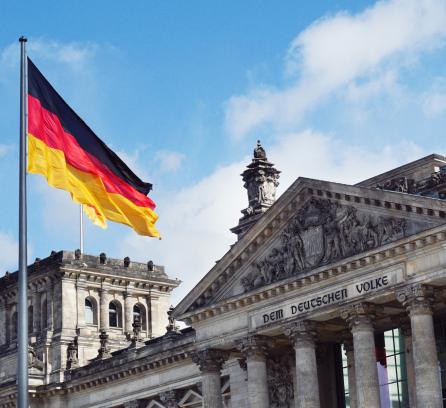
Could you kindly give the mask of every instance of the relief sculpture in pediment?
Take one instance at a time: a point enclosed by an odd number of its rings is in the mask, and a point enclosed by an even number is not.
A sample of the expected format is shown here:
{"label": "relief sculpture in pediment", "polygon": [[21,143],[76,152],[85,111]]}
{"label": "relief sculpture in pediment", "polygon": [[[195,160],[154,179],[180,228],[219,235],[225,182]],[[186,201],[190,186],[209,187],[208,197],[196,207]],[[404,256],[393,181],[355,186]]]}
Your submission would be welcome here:
{"label": "relief sculpture in pediment", "polygon": [[280,237],[280,245],[275,247],[261,260],[253,264],[251,272],[240,281],[246,291],[292,276],[322,265],[375,248],[405,236],[406,228],[406,220],[360,212],[354,207],[326,199],[311,198],[290,221]]}

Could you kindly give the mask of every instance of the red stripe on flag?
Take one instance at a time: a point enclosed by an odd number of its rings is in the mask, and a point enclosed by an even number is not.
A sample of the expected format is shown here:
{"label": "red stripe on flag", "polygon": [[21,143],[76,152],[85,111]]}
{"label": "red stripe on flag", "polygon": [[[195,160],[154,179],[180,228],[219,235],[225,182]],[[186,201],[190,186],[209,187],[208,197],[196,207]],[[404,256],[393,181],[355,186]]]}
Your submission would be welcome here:
{"label": "red stripe on flag", "polygon": [[43,141],[47,146],[60,150],[64,153],[66,162],[75,168],[81,171],[96,175],[101,178],[107,192],[120,194],[134,203],[139,206],[154,209],[156,205],[150,198],[139,192],[116,175],[101,162],[96,158],[81,148],[74,137],[65,131],[56,115],[43,108],[39,100],[28,94],[28,132],[37,138]]}

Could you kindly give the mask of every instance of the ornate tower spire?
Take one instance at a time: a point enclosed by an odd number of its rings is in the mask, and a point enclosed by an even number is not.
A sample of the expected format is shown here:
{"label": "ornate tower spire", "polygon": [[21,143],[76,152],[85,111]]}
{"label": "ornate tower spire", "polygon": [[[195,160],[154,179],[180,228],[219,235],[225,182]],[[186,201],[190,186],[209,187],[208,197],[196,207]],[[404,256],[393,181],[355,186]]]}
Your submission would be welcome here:
{"label": "ornate tower spire", "polygon": [[230,230],[240,238],[262,215],[275,201],[276,189],[279,184],[278,180],[280,171],[274,168],[274,164],[269,162],[266,156],[266,153],[259,140],[253,152],[253,159],[246,169],[241,175],[248,193],[248,207],[241,211],[243,215],[240,219],[238,225]]}

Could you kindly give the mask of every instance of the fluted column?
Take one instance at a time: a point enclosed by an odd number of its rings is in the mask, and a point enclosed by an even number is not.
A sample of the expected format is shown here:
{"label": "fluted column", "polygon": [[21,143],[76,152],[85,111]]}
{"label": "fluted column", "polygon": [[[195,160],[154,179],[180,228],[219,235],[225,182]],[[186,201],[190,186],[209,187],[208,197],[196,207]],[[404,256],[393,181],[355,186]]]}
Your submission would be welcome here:
{"label": "fluted column", "polygon": [[101,289],[99,290],[100,300],[100,330],[108,330],[109,326],[109,322],[108,309],[109,305],[108,296],[108,291],[105,289]]}
{"label": "fluted column", "polygon": [[160,400],[166,408],[177,408],[178,406],[177,402],[176,393],[174,390],[167,390],[169,391],[162,392],[159,397],[160,397]]}
{"label": "fluted column", "polygon": [[356,383],[355,368],[355,364],[353,343],[353,339],[349,336],[344,340],[343,344],[347,360],[348,379],[349,395],[349,404],[350,408],[357,408]]}
{"label": "fluted column", "polygon": [[124,304],[125,326],[125,332],[130,335],[134,332],[133,331],[132,325],[133,321],[132,298],[129,292],[124,292]]}
{"label": "fluted column", "polygon": [[261,336],[251,336],[241,341],[238,346],[239,350],[243,352],[246,358],[248,378],[248,392],[249,408],[269,408],[269,396],[267,378],[266,349],[268,338]]}
{"label": "fluted column", "polygon": [[347,308],[342,311],[341,316],[346,320],[350,327],[353,337],[354,358],[357,405],[358,408],[380,408],[380,397],[379,384],[376,360],[373,322],[374,318],[374,309],[373,305],[363,303],[359,303]]}
{"label": "fluted column", "polygon": [[221,383],[220,379],[222,366],[224,362],[228,357],[228,353],[217,349],[207,349],[198,351],[192,356],[193,362],[198,365],[202,374],[202,384],[203,404],[203,408],[223,408],[223,405],[221,389]]}
{"label": "fluted column", "polygon": [[397,293],[397,298],[406,308],[409,314],[411,323],[413,359],[415,376],[416,396],[416,406],[419,408],[425,407],[434,408],[440,408],[443,406],[442,399],[442,391],[438,366],[438,358],[435,340],[432,312],[433,294],[433,288],[419,284],[415,284],[407,287]]}
{"label": "fluted column", "polygon": [[318,381],[316,354],[316,336],[315,323],[308,321],[301,321],[297,320],[287,325],[285,329],[285,333],[291,340],[295,350],[296,370],[296,394],[295,398],[297,408],[320,408],[319,386]]}

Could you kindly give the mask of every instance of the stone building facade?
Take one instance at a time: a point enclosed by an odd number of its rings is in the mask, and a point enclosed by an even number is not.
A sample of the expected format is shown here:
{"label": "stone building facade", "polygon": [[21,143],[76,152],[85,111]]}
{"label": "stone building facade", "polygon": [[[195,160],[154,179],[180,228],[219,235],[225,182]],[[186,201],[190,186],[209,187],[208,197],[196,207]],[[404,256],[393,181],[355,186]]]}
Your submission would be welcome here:
{"label": "stone building facade", "polygon": [[[77,357],[79,366],[56,362],[54,377],[32,387],[32,407],[111,407],[170,408],[175,407],[238,408],[381,408],[394,407],[439,408],[445,406],[446,388],[446,157],[431,155],[354,185],[298,178],[279,199],[274,200],[279,174],[259,143],[243,177],[249,201],[237,226],[231,230],[237,234],[237,241],[174,310],[168,310],[167,328],[140,333],[144,329],[137,319],[129,338],[123,336],[130,326],[117,335],[107,326],[84,339],[76,326],[83,318],[71,314],[70,329],[65,336],[50,335],[58,348],[65,341],[61,355]],[[0,382],[0,407],[14,407],[15,387],[12,380]],[[80,274],[82,259],[68,261],[67,273]],[[2,285],[3,308],[12,313],[13,294],[7,297]],[[166,285],[159,293],[168,293],[178,282],[159,277]],[[80,349],[89,341],[96,342],[92,355]],[[87,289],[76,297],[76,284],[70,299],[87,299]],[[188,328],[179,331],[175,320],[187,322]],[[46,361],[36,346],[35,354],[45,367]],[[111,278],[110,284],[122,286],[120,277]],[[12,336],[2,336],[3,344],[11,344]],[[0,359],[3,369],[9,351]],[[39,369],[30,367],[31,378]]]}

